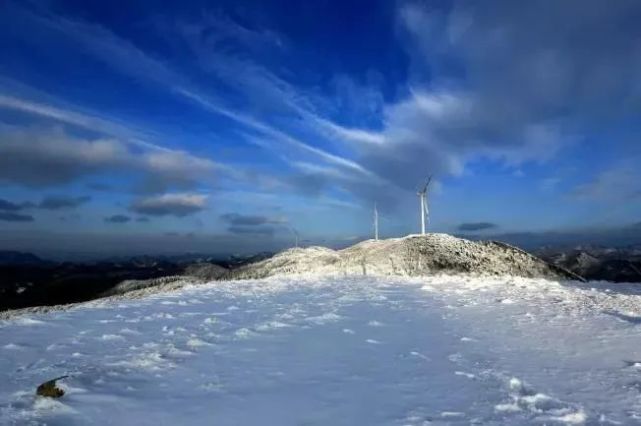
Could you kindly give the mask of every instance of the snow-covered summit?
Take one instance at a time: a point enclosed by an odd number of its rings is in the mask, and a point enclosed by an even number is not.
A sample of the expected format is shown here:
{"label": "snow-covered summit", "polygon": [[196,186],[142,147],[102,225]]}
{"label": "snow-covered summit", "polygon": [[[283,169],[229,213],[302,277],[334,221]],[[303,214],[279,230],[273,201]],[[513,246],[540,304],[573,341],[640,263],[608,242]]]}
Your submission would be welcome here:
{"label": "snow-covered summit", "polygon": [[506,244],[492,241],[475,242],[445,234],[432,233],[425,235],[410,235],[405,237],[381,240],[367,240],[342,250],[334,250],[322,247],[295,248],[284,251],[271,258],[243,266],[224,275],[224,279],[240,279],[263,278],[270,276],[308,274],[325,275],[424,276],[440,273],[451,274],[498,275],[507,275],[536,278],[569,279],[581,278],[565,270],[550,264],[524,251]]}

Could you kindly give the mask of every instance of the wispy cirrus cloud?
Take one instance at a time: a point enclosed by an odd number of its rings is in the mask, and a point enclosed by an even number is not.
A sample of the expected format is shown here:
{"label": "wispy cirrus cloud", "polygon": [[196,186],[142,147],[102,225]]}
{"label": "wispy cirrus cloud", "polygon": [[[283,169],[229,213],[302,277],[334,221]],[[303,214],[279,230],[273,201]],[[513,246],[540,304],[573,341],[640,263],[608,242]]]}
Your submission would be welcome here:
{"label": "wispy cirrus cloud", "polygon": [[[169,65],[137,47],[133,43],[118,36],[108,29],[97,24],[70,19],[51,14],[44,14],[24,9],[19,9],[22,15],[36,24],[70,38],[80,44],[91,54],[116,70],[150,84],[162,87],[166,90],[195,104],[210,112],[223,116],[245,127],[285,144],[290,147],[315,156],[322,160],[367,176],[372,177],[372,173],[356,161],[305,142],[288,133],[250,115],[224,106],[219,100],[193,86],[185,77],[171,69]],[[238,72],[247,73],[243,70],[249,69],[248,73],[241,81],[245,87],[270,91],[270,99],[295,99],[299,95],[294,88],[263,68],[249,62],[233,63],[237,59],[229,56],[222,66],[227,67],[227,73],[224,78],[233,78],[238,83]],[[287,101],[297,110],[300,102]],[[274,145],[272,149],[282,149],[285,147]]]}
{"label": "wispy cirrus cloud", "polygon": [[[27,127],[0,125],[0,146],[1,160],[0,180],[33,187],[55,186],[69,183],[78,178],[107,171],[115,171],[141,173],[145,182],[136,188],[143,191],[162,192],[172,186],[186,188],[202,183],[210,183],[214,172],[240,178],[242,173],[200,156],[196,157],[183,150],[170,148],[149,140],[159,138],[155,133],[96,113],[54,101],[45,102],[19,96],[0,94],[0,109],[16,111],[53,121],[57,124],[32,125]],[[44,94],[6,79],[0,79],[0,87],[5,87],[8,92],[27,91],[45,98]],[[88,131],[99,136],[81,138],[73,135],[61,125],[67,125]]]}
{"label": "wispy cirrus cloud", "polygon": [[[211,115],[228,119],[242,137],[286,164],[271,180],[279,189],[316,196],[338,194],[363,205],[377,199],[381,207],[397,205],[427,175],[464,177],[469,164],[484,158],[512,167],[538,166],[554,159],[592,128],[636,118],[641,98],[639,33],[629,22],[641,17],[638,4],[625,0],[615,8],[594,0],[562,2],[543,9],[538,1],[519,8],[503,0],[491,0],[483,6],[454,1],[452,9],[437,9],[420,2],[397,3],[397,28],[401,45],[410,61],[407,81],[392,81],[385,97],[374,80],[352,74],[329,84],[325,77],[312,80],[321,87],[302,86],[278,61],[264,61],[254,52],[280,47],[263,29],[244,26],[224,15],[168,29],[166,36],[180,44],[182,59],[194,60],[201,69],[178,69],[177,63],[126,39],[121,31],[78,19],[69,19],[47,12],[27,12],[35,23],[61,35],[109,67],[149,88],[159,89]],[[189,191],[213,171],[250,183],[251,175],[220,164],[203,168],[170,151],[168,157],[140,154],[135,167],[149,177],[140,187],[161,193],[167,190]],[[105,124],[47,108],[4,99],[6,107],[76,125]],[[606,182],[619,182],[629,195],[635,190],[623,178],[586,176],[586,184],[576,190],[579,198],[607,194]],[[269,45],[255,49],[256,43],[266,40]],[[124,142],[126,152],[138,150]],[[105,170],[122,170],[111,164]],[[337,86],[332,93],[326,86]],[[175,166],[187,162],[191,167]]]}
{"label": "wispy cirrus cloud", "polygon": [[343,140],[356,143],[373,144],[380,145],[386,142],[385,136],[380,132],[372,131],[356,128],[352,128],[340,125],[327,119],[316,117],[313,121],[316,123],[331,136],[336,136]]}
{"label": "wispy cirrus cloud", "polygon": [[304,142],[270,125],[255,119],[248,115],[222,107],[215,103],[200,95],[188,90],[179,90],[184,96],[199,104],[206,109],[229,118],[268,137],[268,139],[264,139],[262,146],[271,149],[276,148],[276,146],[265,141],[273,140],[277,141],[304,152],[312,154],[325,161],[334,165],[352,170],[365,176],[375,178],[374,174],[355,161],[349,159],[332,153]]}
{"label": "wispy cirrus cloud", "polygon": [[[312,156],[367,181],[381,181],[374,174],[356,161],[307,142],[287,132],[249,114],[228,108],[217,99],[192,85],[187,79],[171,69],[169,65],[138,48],[132,43],[116,35],[108,29],[96,24],[65,18],[49,13],[34,12],[24,9],[21,13],[36,24],[76,41],[95,57],[124,74],[156,86],[209,112],[229,119],[242,127],[267,137],[265,140],[273,142],[270,146],[264,146],[269,152],[279,151],[302,156]],[[230,57],[224,62],[227,69],[224,74],[238,82],[238,74],[242,69],[245,76],[240,87],[249,92],[267,92],[270,106],[276,98],[287,99],[293,110],[310,117],[310,104],[290,85],[265,69],[248,62],[234,62],[236,58]],[[26,100],[5,98],[0,100],[0,106],[36,114],[70,124],[87,128],[100,129],[110,135],[123,135],[122,127],[91,115],[81,114]],[[279,180],[216,162],[216,172],[226,178],[251,184],[261,184]],[[165,183],[168,179],[147,179],[139,188],[144,191],[161,192],[170,188]],[[179,174],[164,170],[163,176],[172,176],[171,182],[176,189],[189,189],[193,180],[179,181]],[[130,139],[124,139],[126,143],[135,143],[143,145],[155,145],[137,136]],[[166,152],[165,156],[186,156],[158,146],[148,146],[149,149],[163,148]],[[280,180],[278,186],[291,186],[289,182]],[[244,32],[239,30],[229,32],[229,36]],[[194,170],[191,166],[184,170]],[[299,183],[305,180],[297,179]]]}
{"label": "wispy cirrus cloud", "polygon": [[[0,152],[6,153],[5,162],[17,164],[27,158],[23,173],[14,174],[8,167],[5,171],[5,180],[28,186],[55,186],[69,183],[79,177],[114,170],[142,173],[143,182],[125,190],[141,192],[162,192],[172,187],[188,189],[200,184],[211,186],[216,178],[225,179],[236,183],[264,187],[282,187],[285,183],[277,178],[242,166],[214,161],[206,157],[196,156],[185,151],[150,142],[146,138],[159,138],[155,133],[133,128],[89,112],[65,108],[28,99],[0,95],[0,109],[19,111],[83,129],[102,136],[95,138],[80,138],[73,136],[60,125],[45,125],[22,127],[0,125]],[[91,146],[97,147],[98,141],[105,149],[109,146],[120,153],[109,161],[105,158],[83,165],[77,162],[79,156],[90,157],[87,152]],[[101,191],[112,189],[109,185],[92,183],[87,188]],[[47,185],[49,172],[39,175],[37,170],[41,166],[55,176]],[[49,156],[47,152],[54,151],[56,143],[62,147],[58,155]],[[61,168],[62,163],[70,166]],[[3,174],[0,170],[0,181]]]}
{"label": "wispy cirrus cloud", "polygon": [[160,151],[171,152],[169,148],[143,140],[151,135],[138,129],[133,129],[129,126],[124,125],[89,112],[82,112],[70,107],[62,107],[29,99],[23,97],[0,94],[0,109],[4,109],[18,111],[54,120],[58,122],[76,126],[83,129],[99,133],[120,139],[126,143],[139,146],[143,148],[156,150]]}

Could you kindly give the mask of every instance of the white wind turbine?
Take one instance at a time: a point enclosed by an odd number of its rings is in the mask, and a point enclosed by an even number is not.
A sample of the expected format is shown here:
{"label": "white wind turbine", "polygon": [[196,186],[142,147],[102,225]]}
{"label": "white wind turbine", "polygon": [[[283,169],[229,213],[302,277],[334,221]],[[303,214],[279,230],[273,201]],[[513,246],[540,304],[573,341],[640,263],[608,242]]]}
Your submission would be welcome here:
{"label": "white wind turbine", "polygon": [[379,218],[378,214],[377,205],[375,202],[374,209],[374,228],[375,240],[378,240],[379,238],[379,231],[378,222]]}
{"label": "white wind turbine", "polygon": [[299,244],[299,235],[296,229],[290,226],[289,229],[292,233],[295,239],[295,247],[298,248]]}
{"label": "white wind turbine", "polygon": [[427,200],[427,190],[430,183],[432,179],[432,176],[429,176],[423,188],[418,190],[417,195],[419,196],[420,202],[421,229],[421,235],[425,235],[425,231],[426,221],[429,221],[429,210]]}

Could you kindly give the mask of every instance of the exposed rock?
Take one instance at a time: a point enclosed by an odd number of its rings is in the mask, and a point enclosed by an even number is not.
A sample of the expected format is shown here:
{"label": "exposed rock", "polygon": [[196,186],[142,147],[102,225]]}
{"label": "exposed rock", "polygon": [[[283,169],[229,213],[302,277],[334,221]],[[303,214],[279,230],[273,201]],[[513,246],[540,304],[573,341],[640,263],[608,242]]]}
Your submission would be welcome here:
{"label": "exposed rock", "polygon": [[479,275],[512,275],[526,277],[538,277],[554,279],[583,279],[579,276],[557,266],[548,263],[524,251],[506,244],[497,242],[474,242],[444,234],[428,234],[424,236],[417,235],[385,240],[368,240],[342,250],[337,251],[321,247],[297,248],[285,251],[265,260],[237,268],[222,276],[223,279],[244,279],[263,278],[276,275],[307,274],[333,275],[340,274],[351,275],[355,274],[385,276],[393,275],[406,276],[424,276],[442,273],[449,274],[465,273]]}
{"label": "exposed rock", "polygon": [[62,397],[65,393],[63,389],[59,388],[56,384],[56,381],[69,377],[65,375],[66,376],[61,376],[43,383],[37,387],[36,392],[38,396],[53,398],[58,398]]}

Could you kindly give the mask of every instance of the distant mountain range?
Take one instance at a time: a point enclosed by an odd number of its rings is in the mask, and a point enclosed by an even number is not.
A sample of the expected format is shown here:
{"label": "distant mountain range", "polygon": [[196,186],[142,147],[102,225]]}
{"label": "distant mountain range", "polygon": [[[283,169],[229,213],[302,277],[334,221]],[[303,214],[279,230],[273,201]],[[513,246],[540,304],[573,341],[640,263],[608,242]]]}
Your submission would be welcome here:
{"label": "distant mountain range", "polygon": [[641,282],[641,245],[634,245],[620,248],[596,246],[580,246],[567,248],[551,247],[544,247],[534,252],[541,258],[553,264],[567,269],[589,280],[602,280],[614,282]]}
{"label": "distant mountain range", "polygon": [[63,304],[92,300],[114,291],[123,282],[155,280],[163,277],[186,276],[202,280],[214,279],[223,271],[269,257],[271,253],[261,253],[250,256],[241,256],[235,255],[226,257],[201,254],[187,254],[175,256],[150,256],[116,257],[90,262],[56,262],[45,260],[33,254],[15,251],[0,251],[0,311],[27,307]]}

